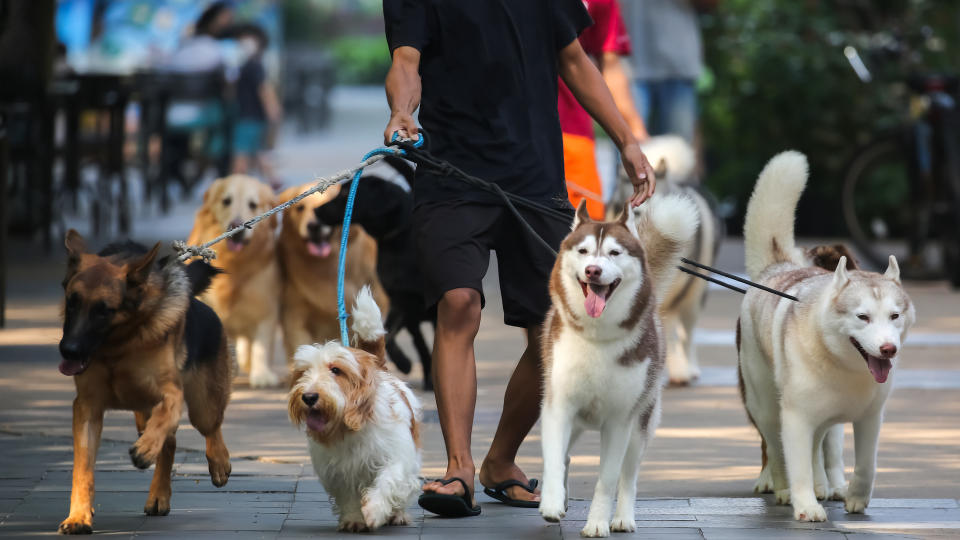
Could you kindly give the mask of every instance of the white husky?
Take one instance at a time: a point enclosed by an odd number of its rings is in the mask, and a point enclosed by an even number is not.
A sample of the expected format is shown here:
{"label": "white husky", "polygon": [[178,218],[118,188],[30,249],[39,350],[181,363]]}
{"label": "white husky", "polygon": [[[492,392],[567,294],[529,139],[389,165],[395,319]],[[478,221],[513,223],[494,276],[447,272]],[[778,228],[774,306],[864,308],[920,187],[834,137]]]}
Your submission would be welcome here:
{"label": "white husky", "polygon": [[[657,168],[657,193],[662,194],[681,194],[691,199],[696,206],[699,222],[694,238],[681,255],[707,265],[713,265],[723,237],[725,233],[723,224],[714,211],[712,199],[708,192],[700,188],[696,173],[696,156],[694,148],[681,137],[674,135],[662,135],[652,137],[642,145],[643,152]],[[669,290],[659,298],[666,343],[666,367],[671,384],[685,385],[700,377],[700,371],[696,348],[693,342],[693,334],[706,299],[708,282],[679,271],[673,276]],[[632,184],[621,166],[618,188],[613,194],[609,209],[618,211],[632,195]]]}
{"label": "white husky", "polygon": [[[863,512],[870,500],[874,481],[878,438],[884,406],[892,385],[892,373],[900,346],[915,318],[914,306],[900,284],[897,260],[891,256],[885,274],[848,270],[846,257],[841,257],[834,272],[809,266],[802,251],[795,246],[793,227],[795,208],[807,180],[807,158],[796,152],[784,152],[771,160],[761,174],[750,199],[745,222],[746,268],[751,279],[799,298],[799,303],[751,288],[745,296],[738,325],[739,365],[744,402],[749,416],[763,438],[766,458],[756,491],[775,491],[777,503],[792,502],[796,520],[823,521],[827,515],[817,499],[830,498],[844,500],[847,512]],[[853,422],[856,442],[854,478],[847,488],[842,458],[844,422]]]}
{"label": "white husky", "polygon": [[[627,209],[616,222],[592,222],[581,203],[571,234],[564,240],[551,276],[550,291],[553,305],[547,316],[543,338],[545,375],[545,395],[542,419],[544,471],[540,513],[547,521],[558,522],[566,511],[566,472],[570,446],[584,428],[598,429],[601,433],[601,464],[593,501],[582,535],[590,537],[608,536],[610,531],[633,531],[637,470],[643,453],[659,421],[664,349],[657,302],[668,285],[679,254],[697,230],[696,208],[690,200],[680,196],[656,197],[646,204],[638,219]],[[618,500],[614,521],[609,520],[615,493]]]}

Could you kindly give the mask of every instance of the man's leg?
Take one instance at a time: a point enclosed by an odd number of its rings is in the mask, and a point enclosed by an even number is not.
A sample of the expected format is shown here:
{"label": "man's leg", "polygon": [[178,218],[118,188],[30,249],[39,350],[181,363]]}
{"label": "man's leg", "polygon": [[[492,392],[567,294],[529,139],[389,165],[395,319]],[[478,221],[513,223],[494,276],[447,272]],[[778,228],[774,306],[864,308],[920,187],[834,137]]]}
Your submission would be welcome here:
{"label": "man's leg", "polygon": [[[540,340],[541,326],[537,325],[527,329],[528,344],[517,365],[506,388],[502,415],[489,451],[482,465],[479,477],[482,485],[489,487],[513,478],[525,484],[529,481],[515,462],[516,455],[521,444],[539,417],[542,398],[542,373]],[[511,498],[521,500],[539,500],[539,494],[532,494],[522,488],[515,486],[505,490]]]}
{"label": "man's leg", "polygon": [[674,134],[682,137],[689,143],[693,145],[694,141],[698,110],[696,90],[694,80],[672,79],[661,83],[662,89],[660,96],[661,116],[662,121],[661,128],[664,133]]}
{"label": "man's leg", "polygon": [[[477,389],[476,369],[474,353],[474,340],[479,329],[481,314],[481,297],[479,291],[468,288],[459,288],[445,292],[438,306],[438,319],[434,342],[433,362],[435,393],[440,423],[448,457],[448,464],[444,479],[456,477],[463,479],[469,486],[473,487],[475,470],[470,448]],[[424,485],[423,490],[444,494],[463,494],[462,486],[455,482],[444,486],[438,482],[430,482]]]}

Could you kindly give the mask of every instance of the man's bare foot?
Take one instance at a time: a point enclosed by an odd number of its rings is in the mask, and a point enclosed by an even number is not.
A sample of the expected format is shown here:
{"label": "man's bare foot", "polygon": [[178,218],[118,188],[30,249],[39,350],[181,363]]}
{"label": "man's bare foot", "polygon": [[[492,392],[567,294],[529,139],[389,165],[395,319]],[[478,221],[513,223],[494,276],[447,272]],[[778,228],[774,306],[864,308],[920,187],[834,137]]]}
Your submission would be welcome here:
{"label": "man's bare foot", "polygon": [[[501,464],[494,462],[488,458],[482,463],[479,476],[480,482],[483,486],[491,488],[502,482],[512,479],[516,480],[524,484],[528,484],[529,480],[523,472],[515,463]],[[530,501],[540,501],[540,490],[536,489],[531,493],[518,486],[512,486],[505,490],[506,494],[511,498],[515,500]]]}
{"label": "man's bare foot", "polygon": [[[446,485],[442,484],[438,481],[432,481],[423,485],[422,490],[425,492],[432,492],[447,495],[462,495],[464,492],[463,486],[458,482],[452,482]],[[448,468],[443,478],[448,479],[456,477],[461,479],[469,485],[471,490],[471,500],[474,505],[476,500],[473,496],[475,469],[471,468],[455,469]]]}

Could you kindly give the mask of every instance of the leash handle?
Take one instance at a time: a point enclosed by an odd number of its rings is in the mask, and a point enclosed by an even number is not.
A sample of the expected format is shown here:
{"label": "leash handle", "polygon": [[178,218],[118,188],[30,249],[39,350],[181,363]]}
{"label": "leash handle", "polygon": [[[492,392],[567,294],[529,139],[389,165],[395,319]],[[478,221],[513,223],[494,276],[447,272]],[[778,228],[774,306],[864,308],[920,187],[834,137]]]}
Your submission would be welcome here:
{"label": "leash handle", "polygon": [[[338,317],[342,346],[349,347],[349,335],[347,327],[348,316],[345,303],[345,265],[352,214],[359,182],[363,173],[363,168],[359,168],[354,174],[348,196],[342,226],[340,249],[338,256],[337,285],[337,301]],[[399,132],[394,132],[391,137],[391,147],[382,147],[373,150],[364,155],[362,161],[365,161],[376,155],[383,155],[406,156],[406,151],[393,145],[403,142],[411,142],[399,138]],[[412,146],[419,149],[425,141],[422,133],[417,141],[412,141]]]}

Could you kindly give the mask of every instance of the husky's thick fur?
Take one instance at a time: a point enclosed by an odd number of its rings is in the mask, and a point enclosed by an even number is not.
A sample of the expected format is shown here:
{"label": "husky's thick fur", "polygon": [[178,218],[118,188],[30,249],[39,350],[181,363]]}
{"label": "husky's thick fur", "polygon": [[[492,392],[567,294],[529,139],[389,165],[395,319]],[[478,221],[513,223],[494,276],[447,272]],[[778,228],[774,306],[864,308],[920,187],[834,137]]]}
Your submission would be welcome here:
{"label": "husky's thick fur", "polygon": [[[585,428],[601,430],[602,443],[600,473],[588,519],[581,534],[592,537],[608,536],[610,531],[633,531],[636,479],[641,457],[658,423],[665,351],[658,312],[658,300],[668,288],[678,255],[694,235],[697,226],[695,205],[684,197],[656,195],[638,216],[627,208],[616,222],[593,222],[581,203],[571,234],[563,242],[551,276],[550,289],[552,306],[546,318],[543,340],[545,379],[545,394],[542,419],[544,478],[540,512],[547,521],[559,521],[566,511],[566,475],[569,447]],[[612,523],[609,519],[615,493],[619,502]]]}
{"label": "husky's thick fur", "polygon": [[[827,517],[818,499],[830,498],[844,500],[847,512],[863,512],[870,500],[876,468],[877,443],[885,401],[889,394],[902,340],[915,319],[914,306],[900,284],[898,262],[891,255],[885,274],[848,269],[847,257],[840,256],[833,272],[811,265],[819,258],[796,247],[793,232],[794,211],[807,179],[807,158],[796,152],[784,152],[771,160],[760,175],[747,210],[745,225],[746,268],[751,279],[800,298],[798,303],[753,288],[745,295],[738,324],[739,366],[743,398],[749,417],[761,434],[766,458],[756,491],[775,491],[778,504],[792,502],[796,520],[823,521]],[[856,440],[854,477],[847,487],[842,458],[844,421],[853,423]]]}
{"label": "husky's thick fur", "polygon": [[[657,192],[663,195],[680,194],[690,198],[695,204],[699,222],[694,238],[681,255],[707,265],[713,265],[723,237],[725,233],[723,223],[716,215],[713,198],[699,186],[696,176],[696,157],[694,149],[681,137],[673,135],[654,136],[643,144],[643,151],[657,169],[658,182]],[[667,344],[666,363],[669,379],[672,384],[685,385],[698,378],[700,373],[695,347],[693,343],[693,333],[705,302],[708,285],[706,281],[678,271],[672,279],[670,289],[661,299],[661,315]],[[609,208],[619,210],[630,197],[632,190],[629,180],[621,167],[621,178]]]}

